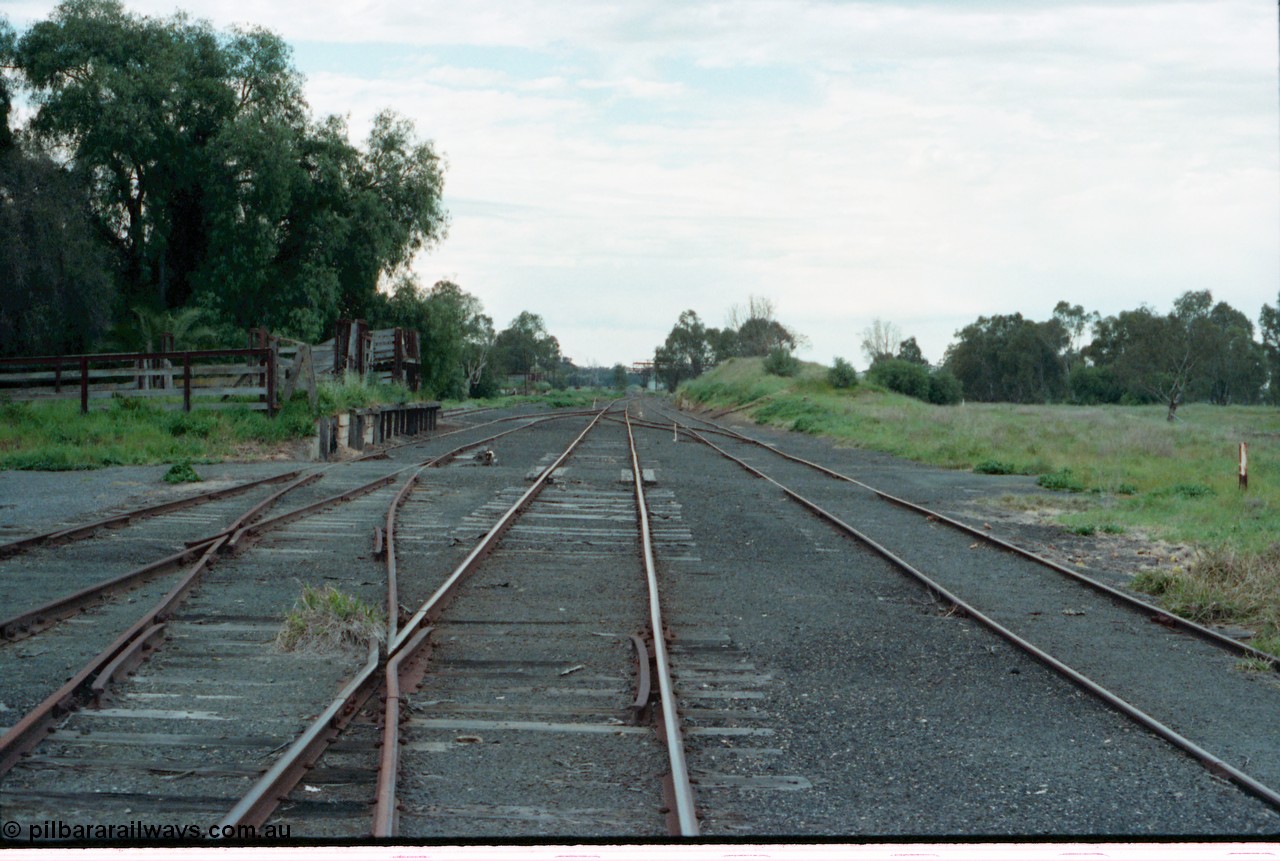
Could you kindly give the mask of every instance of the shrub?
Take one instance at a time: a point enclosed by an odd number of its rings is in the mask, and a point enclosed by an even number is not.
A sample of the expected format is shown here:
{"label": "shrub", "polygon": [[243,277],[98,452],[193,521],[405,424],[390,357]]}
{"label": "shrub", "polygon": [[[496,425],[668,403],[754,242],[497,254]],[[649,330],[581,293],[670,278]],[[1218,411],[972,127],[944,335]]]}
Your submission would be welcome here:
{"label": "shrub", "polygon": [[973,472],[982,474],[999,475],[1008,475],[1017,473],[1017,468],[1012,464],[1003,461],[992,459],[988,459],[975,464],[973,468]]}
{"label": "shrub", "polygon": [[897,359],[883,359],[873,363],[868,372],[868,378],[890,390],[922,400],[927,400],[929,393],[929,373],[926,367],[909,361]]}
{"label": "shrub", "polygon": [[852,388],[856,386],[858,381],[857,374],[852,365],[842,357],[836,357],[832,366],[827,372],[827,381],[833,388],[842,389]]}
{"label": "shrub", "polygon": [[939,405],[952,405],[961,403],[963,393],[962,386],[959,380],[952,374],[946,371],[938,371],[929,376],[928,393],[927,400],[931,403]]}
{"label": "shrub", "polygon": [[171,483],[181,483],[198,482],[202,481],[189,462],[184,460],[176,462],[169,468],[163,477],[164,481]]}
{"label": "shrub", "polygon": [[1186,483],[1180,483],[1153,491],[1151,495],[1157,497],[1176,497],[1189,500],[1217,495],[1214,489],[1204,484]]}
{"label": "shrub", "polygon": [[800,362],[787,349],[779,347],[772,350],[764,359],[763,366],[766,373],[781,377],[791,377],[796,375],[800,368]]}
{"label": "shrub", "polygon": [[1054,472],[1043,474],[1037,480],[1038,485],[1047,489],[1066,491],[1078,494],[1084,490],[1084,485],[1074,475],[1070,468],[1063,468]]}

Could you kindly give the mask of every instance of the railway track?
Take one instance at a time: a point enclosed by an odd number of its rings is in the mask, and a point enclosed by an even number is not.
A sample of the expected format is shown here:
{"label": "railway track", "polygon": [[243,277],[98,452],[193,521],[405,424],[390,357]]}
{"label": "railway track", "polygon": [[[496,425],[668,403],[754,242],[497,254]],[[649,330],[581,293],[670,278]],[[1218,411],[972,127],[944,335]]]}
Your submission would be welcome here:
{"label": "railway track", "polygon": [[[139,619],[135,605],[146,606],[154,594],[135,589],[129,600],[105,605],[120,612],[86,614],[8,648],[5,697],[10,703],[23,694],[13,680],[20,674],[27,689],[41,689],[44,681],[33,665],[74,677],[0,737],[0,771],[5,771],[0,807],[30,822],[53,810],[98,817],[125,809],[146,818],[186,807],[158,801],[175,796],[173,781],[182,780],[192,811],[207,817],[241,784],[257,777],[261,761],[282,748],[279,739],[324,705],[313,700],[354,668],[323,659],[268,654],[273,630],[298,593],[297,574],[319,574],[378,604],[382,590],[357,561],[370,553],[370,527],[406,466],[388,473],[387,465],[369,460],[320,470],[293,484],[287,512],[256,521],[257,506],[226,528],[189,540],[201,561],[181,576],[186,586],[159,580],[152,586],[169,594]],[[83,633],[94,626],[98,642],[129,628],[78,672],[73,672],[77,652],[56,645],[60,631],[73,639],[79,652],[95,650]],[[471,447],[525,427],[496,434],[470,433],[471,440],[426,462],[438,466]],[[164,647],[137,677],[126,681],[126,673],[162,643]],[[233,544],[238,554],[205,571],[217,550]],[[228,721],[262,731],[226,735]],[[225,520],[205,517],[187,526],[226,526]],[[206,706],[233,703],[227,718]],[[99,708],[75,711],[76,703],[95,703]]]}
{"label": "railway track", "polygon": [[[1267,801],[1257,802],[1168,748],[1165,742],[1061,679],[997,630],[1030,626],[1035,637],[1118,606],[1095,589],[1097,609],[1073,591],[1035,593],[1030,560],[970,535],[946,543],[955,527],[721,429],[671,416],[646,401],[631,424],[621,412],[505,417],[386,451],[386,459],[336,466],[236,530],[217,519],[186,539],[218,559],[187,597],[128,638],[151,658],[130,676],[127,657],[100,693],[91,672],[73,692],[88,708],[58,711],[26,753],[0,760],[0,809],[6,819],[200,823],[203,832],[350,839],[374,834],[399,839],[810,835],[1275,833],[1280,817],[1237,760],[1248,742],[1225,754],[1196,735],[1216,770]],[[386,645],[337,659],[275,652],[269,642],[304,573],[385,608]],[[1222,646],[1139,618],[1104,626],[1142,643],[1148,628],[1166,641],[1133,661],[1205,659],[1205,678],[1244,680],[1258,703],[1276,703],[1270,682],[1232,672]],[[7,687],[18,649],[37,650],[61,631],[92,624],[85,614],[0,649]],[[935,580],[927,585],[900,577],[900,561]],[[1211,711],[1196,705],[1168,720],[1187,722]],[[775,480],[745,483],[741,463]],[[138,614],[116,598],[100,608]],[[173,592],[165,575],[144,588]],[[867,539],[900,558],[888,562]],[[981,600],[967,593],[991,581]],[[475,461],[469,448],[497,453]]]}
{"label": "railway track", "polygon": [[[1243,673],[1233,668],[1239,658],[1261,656],[1250,647],[1168,614],[1126,594],[1002,541],[989,533],[891,495],[852,478],[706,420],[698,420],[707,430],[695,430],[688,417],[662,413],[682,431],[772,485],[798,504],[870,548],[913,577],[952,612],[979,621],[1007,641],[1202,763],[1211,773],[1228,779],[1273,807],[1280,808],[1280,760],[1272,745],[1253,729],[1280,705],[1280,689],[1273,674]],[[1082,618],[1090,622],[1092,634],[1082,635]],[[1157,662],[1164,672],[1150,671]]]}
{"label": "railway track", "polygon": [[[508,487],[476,513],[488,530],[392,639],[384,672],[363,674],[329,711],[355,717],[310,774],[377,775],[372,832],[377,837],[556,835],[662,835],[665,826],[673,835],[698,833],[662,639],[645,633],[662,627],[641,469],[632,449],[620,430],[599,428],[599,416],[558,456],[545,456],[532,473],[530,487]],[[226,822],[261,823],[300,766],[282,764]],[[358,827],[352,817],[372,788],[368,782],[342,782],[330,792],[328,834],[350,834]],[[316,827],[317,807],[295,791],[281,813],[300,828]],[[404,492],[388,513],[388,536],[414,527],[406,511],[395,525]],[[315,762],[324,744],[302,741],[287,759]],[[383,678],[381,728],[371,712],[358,713]],[[387,543],[388,569],[398,545]],[[650,721],[657,716],[665,749]]]}

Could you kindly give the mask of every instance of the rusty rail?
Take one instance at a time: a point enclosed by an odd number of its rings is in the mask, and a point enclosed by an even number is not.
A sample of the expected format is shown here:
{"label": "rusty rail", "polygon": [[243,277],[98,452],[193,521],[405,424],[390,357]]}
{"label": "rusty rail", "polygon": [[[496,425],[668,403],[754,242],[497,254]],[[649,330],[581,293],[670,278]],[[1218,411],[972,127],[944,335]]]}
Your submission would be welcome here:
{"label": "rusty rail", "polygon": [[0,544],[0,559],[40,546],[82,539],[102,528],[125,524],[137,519],[143,519],[178,510],[244,492],[259,485],[288,480],[300,474],[295,470],[264,478],[239,484],[221,490],[205,492],[180,499],[135,509],[95,521],[62,528],[48,532]]}
{"label": "rusty rail", "polygon": [[[40,606],[0,621],[0,637],[9,640],[17,640],[36,633],[92,604],[97,602],[110,593],[148,580],[174,569],[205,549],[216,540],[232,535],[233,527],[196,541],[186,542],[186,549],[119,575],[86,587]],[[237,523],[250,521],[280,498],[295,489],[320,478],[320,473],[312,473],[294,481],[259,502],[238,518]],[[294,472],[285,475],[298,475]]]}
{"label": "rusty rail", "polygon": [[368,658],[363,666],[329,706],[222,819],[218,826],[249,825],[257,827],[265,823],[280,802],[314,764],[327,747],[338,736],[376,689],[379,654],[378,644],[374,642],[369,645]]}
{"label": "rusty rail", "polygon": [[[948,516],[882,490],[832,469],[786,452],[766,442],[736,432],[705,419],[694,417],[698,421],[712,425],[715,433],[746,443],[762,447],[787,460],[815,470],[832,478],[858,486],[893,504],[914,512],[936,522],[941,522],[992,545],[1037,563],[1071,579],[1121,604],[1149,615],[1163,624],[1168,624],[1206,640],[1239,656],[1264,661],[1275,670],[1280,670],[1276,657],[1099,581],[1069,567]],[[687,432],[693,430],[687,425],[681,425]]]}
{"label": "rusty rail", "polygon": [[[407,665],[415,666],[425,658],[423,647],[432,628],[419,625],[422,615],[416,616],[413,630],[398,627],[398,591],[395,584],[394,520],[399,507],[408,496],[423,469],[444,464],[463,452],[541,422],[577,415],[562,413],[550,416],[537,416],[533,422],[483,439],[467,443],[418,465],[388,508],[383,544],[388,574],[388,613],[387,664],[383,674],[388,685],[384,716],[383,767],[380,771],[376,807],[379,825],[375,825],[375,834],[380,834],[379,828],[388,829],[385,836],[393,835],[395,824],[395,766],[398,761],[399,681]],[[375,649],[370,659],[324,712],[222,820],[222,825],[262,824],[351,719],[376,690],[380,682],[378,670],[379,658]],[[379,486],[388,482],[410,466],[377,480]],[[574,446],[586,435],[584,430],[570,446]],[[272,525],[278,518],[259,525]],[[549,468],[539,483],[551,474]],[[596,415],[588,429],[601,417]]]}
{"label": "rusty rail", "polygon": [[689,430],[689,436],[710,447],[751,474],[772,484],[791,499],[851,537],[867,546],[923,585],[929,592],[960,609],[964,613],[1036,660],[1191,756],[1212,773],[1230,780],[1276,809],[1280,809],[1280,793],[1207,751],[1116,694],[1105,688],[1018,635],[944,587],[882,545],[806,498],[711,442],[695,431]]}
{"label": "rusty rail", "polygon": [[663,721],[663,733],[671,766],[670,783],[674,821],[669,824],[673,834],[689,837],[698,836],[699,828],[676,705],[660,605],[656,569],[651,538],[647,506],[643,489],[643,477],[628,414],[624,413],[627,419],[627,430],[638,519],[649,601],[649,621],[652,634]]}
{"label": "rusty rail", "polygon": [[[594,414],[593,418],[552,464],[545,469],[519,499],[507,510],[481,539],[467,556],[389,643],[387,679],[388,689],[383,721],[383,745],[371,833],[376,838],[394,837],[396,828],[395,799],[399,750],[398,728],[400,695],[398,669],[401,661],[412,658],[426,640],[427,633],[431,630],[425,623],[434,621],[444,609],[462,582],[471,575],[516,519],[542,490],[550,477],[572,453],[608,410],[608,406]],[[393,671],[390,666],[393,661],[398,668]],[[388,547],[387,556],[392,556],[392,549]]]}

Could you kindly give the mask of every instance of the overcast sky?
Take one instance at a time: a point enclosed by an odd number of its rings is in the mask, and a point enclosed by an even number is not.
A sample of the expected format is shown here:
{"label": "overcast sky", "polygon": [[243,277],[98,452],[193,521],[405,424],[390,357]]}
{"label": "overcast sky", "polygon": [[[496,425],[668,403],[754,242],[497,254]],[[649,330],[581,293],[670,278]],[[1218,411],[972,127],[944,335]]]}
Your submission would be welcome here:
{"label": "overcast sky", "polygon": [[[752,294],[773,299],[780,319],[809,338],[801,357],[827,363],[838,354],[865,368],[857,342],[874,317],[893,322],[936,363],[958,329],[982,315],[1017,312],[1045,320],[1059,298],[1108,314],[1146,302],[1164,311],[1183,290],[1206,289],[1255,318],[1280,293],[1280,123],[1276,5],[1262,0],[917,0],[913,2],[653,2],[316,0],[132,0],[128,10],[165,17],[179,8],[220,26],[262,24],[291,42],[314,114],[348,114],[354,136],[362,138],[374,113],[388,106],[409,117],[447,158],[446,203],[452,218],[448,239],[414,264],[424,285],[446,277],[480,298],[500,329],[524,308],[539,313],[577,364],[645,360],[686,308],[716,327]],[[49,15],[55,3],[0,0],[0,10],[19,30]]]}

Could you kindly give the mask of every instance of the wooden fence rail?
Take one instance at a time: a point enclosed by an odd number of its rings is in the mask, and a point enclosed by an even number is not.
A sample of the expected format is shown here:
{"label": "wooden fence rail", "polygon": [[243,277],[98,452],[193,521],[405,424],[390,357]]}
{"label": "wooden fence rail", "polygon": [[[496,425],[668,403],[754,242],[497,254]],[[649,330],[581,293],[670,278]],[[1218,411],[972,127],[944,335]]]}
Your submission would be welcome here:
{"label": "wooden fence rail", "polygon": [[[238,406],[274,413],[277,407],[279,361],[275,346],[234,349],[5,358],[0,359],[0,398],[15,400],[37,400],[80,397],[81,411],[88,412],[90,401],[115,397],[144,398],[182,397],[181,410],[191,411],[193,397],[217,397],[219,402],[197,402],[199,408]],[[223,403],[227,397],[256,397],[254,402]],[[176,410],[176,403],[161,405]]]}

